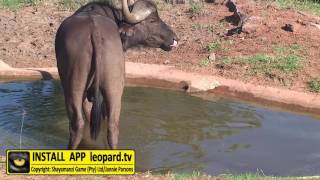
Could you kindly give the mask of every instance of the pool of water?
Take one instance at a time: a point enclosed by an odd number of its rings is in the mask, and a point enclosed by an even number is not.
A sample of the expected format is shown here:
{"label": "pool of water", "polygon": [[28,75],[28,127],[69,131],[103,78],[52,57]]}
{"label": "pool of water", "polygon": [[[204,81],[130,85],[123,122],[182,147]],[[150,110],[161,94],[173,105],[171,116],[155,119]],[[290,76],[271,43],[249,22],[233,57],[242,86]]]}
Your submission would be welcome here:
{"label": "pool of water", "polygon": [[[262,172],[267,175],[293,176],[320,175],[320,119],[304,115],[267,109],[248,104],[219,99],[208,101],[179,92],[147,88],[139,88],[127,87],[124,94],[120,127],[120,149],[136,149],[136,167],[138,171],[146,171],[165,172],[170,171],[187,173],[198,171],[213,175],[228,173]],[[5,149],[19,148],[19,137],[22,119],[24,118],[24,124],[22,140],[22,149],[66,148],[68,139],[68,121],[65,110],[62,92],[59,82],[51,81],[35,81],[30,82],[0,83],[0,153],[4,154]]]}

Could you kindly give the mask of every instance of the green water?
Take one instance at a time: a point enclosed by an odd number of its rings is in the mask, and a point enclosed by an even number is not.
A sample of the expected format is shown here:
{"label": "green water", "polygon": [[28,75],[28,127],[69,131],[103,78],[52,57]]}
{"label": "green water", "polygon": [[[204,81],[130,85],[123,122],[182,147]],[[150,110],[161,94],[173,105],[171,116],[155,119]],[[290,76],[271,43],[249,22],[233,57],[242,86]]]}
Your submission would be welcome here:
{"label": "green water", "polygon": [[[170,171],[186,173],[196,171],[214,175],[225,173],[239,173],[263,171],[267,175],[293,176],[320,175],[320,120],[315,118],[297,114],[272,110],[232,101],[224,100],[207,101],[197,97],[193,97],[181,92],[144,88],[126,88],[123,99],[120,129],[120,149],[135,149],[137,154],[136,167],[138,171],[146,171],[165,172]],[[61,88],[59,82],[49,81],[35,81],[34,82],[0,83],[0,150],[3,155],[5,149],[19,148],[19,135],[23,113],[25,111],[22,144],[23,149],[58,149],[65,148],[68,140],[68,125]]]}

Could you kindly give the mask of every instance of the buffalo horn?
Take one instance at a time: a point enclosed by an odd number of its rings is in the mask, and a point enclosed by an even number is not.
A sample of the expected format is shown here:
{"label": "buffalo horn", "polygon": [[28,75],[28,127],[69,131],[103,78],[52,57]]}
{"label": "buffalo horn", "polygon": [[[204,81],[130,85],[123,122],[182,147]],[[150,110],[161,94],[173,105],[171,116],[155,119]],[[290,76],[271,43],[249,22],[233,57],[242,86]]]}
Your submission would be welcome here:
{"label": "buffalo horn", "polygon": [[142,21],[152,13],[152,10],[148,9],[140,9],[138,12],[132,13],[129,11],[128,3],[127,0],[122,0],[122,9],[126,22],[133,24],[138,23]]}

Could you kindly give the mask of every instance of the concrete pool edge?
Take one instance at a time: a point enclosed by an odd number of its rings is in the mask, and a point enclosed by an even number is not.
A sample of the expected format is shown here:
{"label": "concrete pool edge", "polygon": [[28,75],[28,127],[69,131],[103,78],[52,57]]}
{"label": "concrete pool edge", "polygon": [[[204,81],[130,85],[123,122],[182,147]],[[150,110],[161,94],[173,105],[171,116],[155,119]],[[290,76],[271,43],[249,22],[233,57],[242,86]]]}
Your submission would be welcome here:
{"label": "concrete pool edge", "polygon": [[[268,106],[275,106],[291,110],[308,113],[316,114],[320,115],[320,96],[316,94],[300,92],[284,89],[264,86],[260,86],[246,83],[235,80],[227,79],[215,76],[201,74],[181,71],[172,66],[152,64],[145,64],[129,62],[126,62],[126,83],[130,86],[138,86],[164,88],[168,89],[181,90],[191,93],[200,92],[205,92],[216,95],[240,99],[241,100],[249,101]],[[1,61],[0,62],[0,81],[21,80],[41,80],[60,79],[56,68],[13,68]]]}

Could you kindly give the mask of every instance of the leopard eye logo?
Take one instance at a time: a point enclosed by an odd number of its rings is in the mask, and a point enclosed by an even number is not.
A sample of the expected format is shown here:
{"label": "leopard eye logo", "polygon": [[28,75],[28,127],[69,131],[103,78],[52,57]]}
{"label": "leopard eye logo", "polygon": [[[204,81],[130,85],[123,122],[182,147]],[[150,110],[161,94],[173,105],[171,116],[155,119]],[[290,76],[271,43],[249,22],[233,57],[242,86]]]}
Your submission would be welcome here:
{"label": "leopard eye logo", "polygon": [[26,161],[25,159],[19,159],[21,158],[13,160],[14,164],[18,167],[21,167],[25,165]]}
{"label": "leopard eye logo", "polygon": [[8,172],[11,173],[29,173],[30,171],[30,165],[29,156],[30,158],[29,152],[9,152],[8,155]]}

